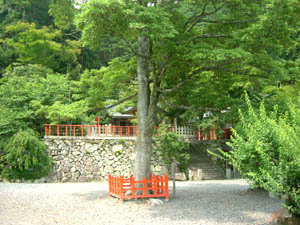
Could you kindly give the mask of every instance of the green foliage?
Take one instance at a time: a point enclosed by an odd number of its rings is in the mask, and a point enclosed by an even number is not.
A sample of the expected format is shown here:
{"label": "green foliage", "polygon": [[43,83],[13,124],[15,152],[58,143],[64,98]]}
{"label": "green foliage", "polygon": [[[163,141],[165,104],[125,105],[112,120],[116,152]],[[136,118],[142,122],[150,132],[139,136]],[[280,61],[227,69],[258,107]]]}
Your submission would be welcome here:
{"label": "green foliage", "polygon": [[98,113],[105,114],[105,112],[101,112],[107,105],[113,104],[126,97],[132,95],[137,92],[135,85],[136,61],[134,57],[128,62],[122,62],[120,58],[116,58],[111,61],[107,67],[103,67],[98,70],[94,69],[90,70],[85,70],[82,74],[80,80],[74,82],[73,93],[73,98],[77,101],[84,101],[86,106],[89,108],[89,111]]}
{"label": "green foliage", "polygon": [[13,47],[18,55],[18,61],[23,63],[34,64],[40,64],[44,66],[52,69],[57,72],[62,72],[67,73],[71,72],[71,69],[76,69],[77,65],[77,58],[80,53],[80,42],[72,40],[68,40],[62,41],[62,31],[53,29],[45,27],[38,29],[34,23],[30,24],[28,23],[18,22],[17,24],[11,25],[6,26],[6,36],[11,38],[6,38],[5,42],[10,46]]}
{"label": "green foliage", "polygon": [[187,164],[190,158],[190,156],[188,152],[189,147],[187,143],[184,142],[179,140],[179,136],[176,133],[168,131],[168,126],[166,125],[162,125],[159,130],[159,135],[154,139],[157,145],[157,147],[155,150],[159,152],[162,158],[162,162],[167,166],[169,167],[173,161],[175,159],[179,164],[179,168],[182,172],[183,171],[187,168]]}
{"label": "green foliage", "polygon": [[240,112],[240,121],[239,125],[234,131],[234,136],[229,144],[233,149],[228,154],[224,153],[228,159],[252,185],[261,187],[279,197],[286,196],[284,206],[293,214],[299,216],[300,214],[300,132],[299,123],[300,125],[300,99],[296,102],[288,104],[288,111],[284,114],[278,114],[276,106],[273,112],[268,115],[263,103],[257,111],[253,108],[247,97],[248,110],[245,112]]}
{"label": "green foliage", "polygon": [[58,124],[63,124],[69,122],[67,121],[71,121],[75,124],[83,122],[87,123],[88,121],[89,123],[89,118],[87,117],[87,113],[89,109],[85,102],[86,101],[77,101],[70,104],[63,104],[62,102],[58,101],[52,105],[43,107],[39,112],[45,112],[46,118],[51,121],[52,121],[53,124],[57,123]]}
{"label": "green foliage", "polygon": [[57,0],[50,4],[49,15],[53,16],[55,24],[55,25],[63,30],[68,30],[72,26],[75,13],[76,13],[76,10],[74,6],[75,5],[75,1],[73,0]]}
{"label": "green foliage", "polygon": [[[82,5],[81,13],[76,18],[77,27],[82,31],[82,38],[85,44],[95,47],[102,43],[103,40],[108,37],[115,37],[123,39],[127,38],[135,40],[141,32],[154,40],[158,40],[163,38],[172,37],[176,34],[176,31],[170,22],[172,15],[162,7],[149,7],[138,4],[133,1],[128,2],[115,0],[114,1],[98,0],[92,0]],[[173,6],[177,6],[174,3]]]}
{"label": "green foliage", "polygon": [[19,21],[34,23],[38,24],[40,26],[48,26],[54,23],[51,17],[48,13],[50,2],[53,0],[42,0],[44,1],[36,0],[21,0],[23,1],[15,0],[0,0],[0,29],[6,25],[15,23]]}
{"label": "green foliage", "polygon": [[11,68],[0,81],[0,142],[6,140],[14,134],[21,128],[24,129],[28,127],[40,132],[43,130],[43,124],[51,122],[47,119],[52,119],[48,114],[52,111],[47,111],[46,108],[52,106],[54,103],[59,102],[65,106],[70,104],[69,95],[69,82],[65,76],[52,73],[49,69],[36,65],[28,65],[26,66],[19,66]]}
{"label": "green foliage", "polygon": [[20,129],[10,140],[8,144],[5,147],[5,166],[2,172],[2,176],[10,180],[15,179],[20,179],[31,180],[40,178],[48,175],[52,168],[52,162],[47,153],[45,144],[37,138],[35,133],[31,130],[24,130]]}

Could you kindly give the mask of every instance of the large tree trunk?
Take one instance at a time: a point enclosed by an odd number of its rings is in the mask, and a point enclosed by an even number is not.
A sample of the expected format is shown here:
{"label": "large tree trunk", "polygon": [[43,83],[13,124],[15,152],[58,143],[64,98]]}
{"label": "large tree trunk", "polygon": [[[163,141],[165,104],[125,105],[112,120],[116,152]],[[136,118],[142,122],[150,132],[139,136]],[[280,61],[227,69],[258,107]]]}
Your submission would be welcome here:
{"label": "large tree trunk", "polygon": [[135,179],[140,180],[145,176],[148,178],[150,173],[152,144],[152,133],[153,129],[152,122],[148,120],[149,104],[150,100],[149,77],[149,42],[147,37],[143,36],[139,36],[138,41],[137,71],[138,75],[138,102],[137,106],[138,116],[138,136],[136,150],[135,171],[134,173]]}

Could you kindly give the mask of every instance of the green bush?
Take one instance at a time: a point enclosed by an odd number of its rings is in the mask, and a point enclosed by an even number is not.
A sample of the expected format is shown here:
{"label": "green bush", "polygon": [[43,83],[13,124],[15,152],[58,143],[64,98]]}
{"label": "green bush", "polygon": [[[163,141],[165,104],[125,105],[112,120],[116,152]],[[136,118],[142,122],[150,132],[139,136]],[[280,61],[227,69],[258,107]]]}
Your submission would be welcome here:
{"label": "green bush", "polygon": [[179,142],[179,137],[176,133],[170,132],[168,130],[168,126],[164,125],[162,125],[159,130],[159,134],[155,139],[157,146],[156,151],[160,152],[160,154],[162,158],[162,162],[168,167],[170,166],[174,159],[179,163],[179,167],[180,171],[184,171],[186,169],[190,156],[188,152],[189,147],[187,143],[180,141]]}
{"label": "green bush", "polygon": [[20,130],[9,140],[8,144],[4,147],[5,153],[4,157],[5,163],[5,167],[3,168],[2,175],[5,178],[9,180],[18,179],[32,180],[40,178],[48,175],[52,168],[52,162],[47,153],[45,144],[41,141],[38,138],[33,131],[28,129],[29,130]]}
{"label": "green bush", "polygon": [[255,110],[247,97],[248,107],[247,112],[240,112],[240,123],[233,132],[234,136],[229,144],[232,148],[231,153],[223,153],[232,164],[240,171],[241,175],[249,181],[251,185],[261,187],[279,197],[285,197],[284,206],[288,209],[290,213],[297,217],[300,217],[300,100],[296,103],[288,103],[288,111],[284,114],[277,113],[276,106],[273,112],[268,114],[265,109],[264,104],[261,104],[259,110]]}

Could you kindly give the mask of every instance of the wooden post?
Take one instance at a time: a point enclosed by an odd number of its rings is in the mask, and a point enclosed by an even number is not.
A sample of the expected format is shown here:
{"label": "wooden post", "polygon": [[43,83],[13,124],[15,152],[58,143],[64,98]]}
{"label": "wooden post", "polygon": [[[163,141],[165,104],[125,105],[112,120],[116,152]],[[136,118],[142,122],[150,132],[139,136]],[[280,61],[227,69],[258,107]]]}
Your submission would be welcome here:
{"label": "wooden post", "polygon": [[111,197],[112,187],[112,180],[111,175],[108,176],[109,180],[108,178],[109,182],[109,197]]}
{"label": "wooden post", "polygon": [[[166,173],[165,178],[165,189],[166,199],[169,200],[169,196],[168,181],[168,176]],[[174,198],[175,200],[175,195]]]}
{"label": "wooden post", "polygon": [[119,185],[120,185],[119,188],[120,199],[123,204],[124,199],[123,186],[123,176],[120,176]]}
{"label": "wooden post", "polygon": [[173,197],[175,200],[176,196],[176,187],[175,180],[176,182],[175,177],[175,176],[177,165],[178,162],[174,159],[173,160],[173,161],[171,165],[171,172],[173,184]]}
{"label": "wooden post", "polygon": [[146,183],[147,185],[146,178],[147,177],[143,177],[142,181],[144,182],[142,182],[143,186],[143,195],[147,195],[147,193],[146,186],[147,186]]}
{"label": "wooden post", "polygon": [[135,196],[135,180],[133,176],[131,176],[130,179],[130,184],[132,189],[132,193],[131,194],[133,198],[134,196],[136,200],[137,198]]}
{"label": "wooden post", "polygon": [[158,181],[157,176],[154,176],[153,181],[153,187],[152,187],[154,191],[154,195],[157,195],[158,193],[158,184],[157,186]]}

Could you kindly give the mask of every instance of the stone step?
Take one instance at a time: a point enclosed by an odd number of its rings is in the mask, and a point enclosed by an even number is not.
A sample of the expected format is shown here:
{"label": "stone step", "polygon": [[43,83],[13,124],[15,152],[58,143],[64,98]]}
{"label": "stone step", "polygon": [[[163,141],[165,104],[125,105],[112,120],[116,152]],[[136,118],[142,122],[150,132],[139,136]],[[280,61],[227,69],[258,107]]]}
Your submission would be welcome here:
{"label": "stone step", "polygon": [[[219,179],[225,179],[225,169],[224,169],[218,164],[214,161],[212,159],[208,153],[197,149],[197,146],[192,146],[192,148],[190,154],[190,161],[188,167],[189,168],[193,171],[197,171],[199,169],[203,170],[202,171],[202,179],[204,180]],[[209,149],[215,149],[216,146],[209,146]]]}

